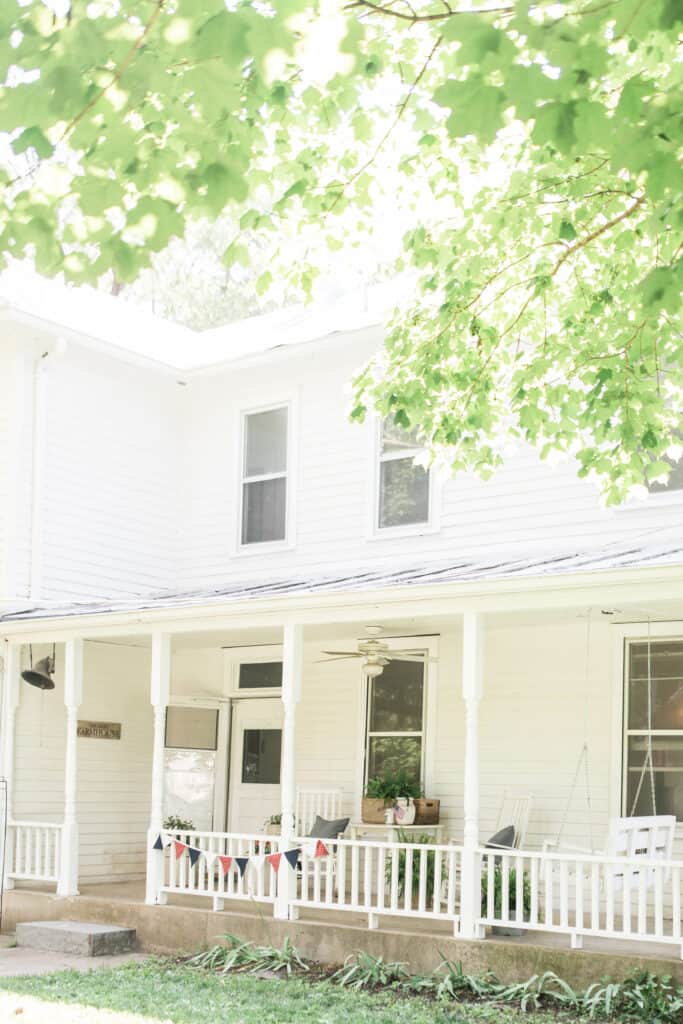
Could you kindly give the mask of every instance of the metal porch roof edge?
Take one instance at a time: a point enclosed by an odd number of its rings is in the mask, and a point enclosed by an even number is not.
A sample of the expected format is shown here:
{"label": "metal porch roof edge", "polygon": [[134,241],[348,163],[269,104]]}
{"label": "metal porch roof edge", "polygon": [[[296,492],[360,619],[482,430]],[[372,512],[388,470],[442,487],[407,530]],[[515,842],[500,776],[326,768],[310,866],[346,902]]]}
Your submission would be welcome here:
{"label": "metal porch roof edge", "polygon": [[501,557],[477,561],[464,559],[447,562],[405,565],[392,569],[377,567],[313,577],[292,577],[284,579],[244,581],[186,591],[168,591],[108,600],[16,608],[0,613],[0,626],[60,619],[186,610],[236,604],[261,599],[327,595],[347,595],[418,588],[423,592],[433,587],[519,580],[539,583],[569,576],[597,579],[604,574],[654,568],[683,569],[683,539],[646,545],[611,545],[605,548],[512,558]]}

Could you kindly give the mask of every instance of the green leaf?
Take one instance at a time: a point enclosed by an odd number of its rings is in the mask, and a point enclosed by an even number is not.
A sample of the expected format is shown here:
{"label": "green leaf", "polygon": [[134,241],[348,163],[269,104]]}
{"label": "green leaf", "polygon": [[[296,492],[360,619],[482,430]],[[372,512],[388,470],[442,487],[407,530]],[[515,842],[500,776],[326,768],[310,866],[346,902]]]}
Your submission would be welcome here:
{"label": "green leaf", "polygon": [[30,149],[34,149],[38,157],[42,159],[50,157],[54,153],[54,148],[39,127],[33,126],[22,131],[17,138],[12,141],[12,149],[18,154],[25,152]]}
{"label": "green leaf", "polygon": [[561,222],[559,230],[559,238],[566,241],[572,241],[577,237],[577,233],[573,225],[570,221],[563,219]]}

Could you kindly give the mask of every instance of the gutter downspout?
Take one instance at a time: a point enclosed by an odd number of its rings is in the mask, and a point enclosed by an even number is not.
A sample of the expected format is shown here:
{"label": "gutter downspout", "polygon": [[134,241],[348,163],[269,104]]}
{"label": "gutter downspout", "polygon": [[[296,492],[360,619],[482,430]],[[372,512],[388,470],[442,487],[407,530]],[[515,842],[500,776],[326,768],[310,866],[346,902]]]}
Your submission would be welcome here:
{"label": "gutter downspout", "polygon": [[43,504],[47,441],[47,425],[48,373],[50,356],[62,356],[66,349],[66,341],[60,337],[53,349],[48,348],[35,360],[33,372],[31,461],[31,521],[30,538],[31,550],[28,598],[33,602],[39,602],[42,597],[43,571]]}

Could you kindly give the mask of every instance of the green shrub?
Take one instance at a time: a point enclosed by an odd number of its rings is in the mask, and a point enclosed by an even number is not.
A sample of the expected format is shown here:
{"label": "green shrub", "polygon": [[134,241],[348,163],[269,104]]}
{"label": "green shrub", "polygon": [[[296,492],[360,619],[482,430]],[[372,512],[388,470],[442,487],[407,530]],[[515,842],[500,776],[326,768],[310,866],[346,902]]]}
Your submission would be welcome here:
{"label": "green shrub", "polygon": [[[499,919],[502,915],[502,885],[503,873],[502,866],[496,862],[494,869],[494,913]],[[508,909],[511,917],[516,908],[517,890],[517,875],[515,867],[508,870],[509,899]],[[528,919],[531,903],[531,887],[528,873],[524,871],[522,884],[523,898],[523,907],[524,917]],[[483,871],[481,881],[481,905],[482,915],[486,916],[487,912],[488,884],[488,873]]]}
{"label": "green shrub", "polygon": [[359,951],[346,959],[343,966],[333,974],[330,980],[338,985],[356,990],[367,988],[377,988],[392,987],[398,984],[404,984],[410,977],[405,963],[385,961],[382,957],[375,957],[365,952]]}

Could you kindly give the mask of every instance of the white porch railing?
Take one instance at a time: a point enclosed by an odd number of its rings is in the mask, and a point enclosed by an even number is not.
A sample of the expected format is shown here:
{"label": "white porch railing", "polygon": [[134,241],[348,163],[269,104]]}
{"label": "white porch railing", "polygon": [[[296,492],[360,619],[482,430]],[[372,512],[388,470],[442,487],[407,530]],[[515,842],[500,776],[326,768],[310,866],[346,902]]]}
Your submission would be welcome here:
{"label": "white porch railing", "polygon": [[479,851],[481,857],[482,907],[481,925],[499,926],[568,934],[573,947],[580,948],[584,936],[668,943],[683,947],[681,919],[681,882],[683,878],[683,862],[638,858],[614,858],[599,856],[517,851],[511,853],[483,849]]}
{"label": "white porch railing", "polygon": [[279,843],[278,837],[250,834],[183,831],[166,835],[210,856],[200,855],[193,867],[186,851],[181,858],[176,859],[173,845],[159,855],[164,857],[163,883],[160,892],[165,893],[205,896],[213,898],[215,909],[222,909],[223,900],[254,900],[267,903],[274,903],[277,891],[277,874],[266,862],[258,869],[252,864],[248,865],[243,877],[235,865],[225,875],[218,856],[251,857],[277,852]]}
{"label": "white porch railing", "polygon": [[377,927],[380,914],[450,921],[457,930],[461,848],[453,845],[422,844],[406,842],[373,842],[353,840],[323,840],[331,852],[329,857],[315,858],[306,852],[311,839],[296,840],[302,846],[301,865],[297,880],[297,895],[291,905],[298,907],[341,910],[367,914],[369,928]]}
{"label": "white porch railing", "polygon": [[62,824],[40,822],[13,821],[8,823],[7,832],[7,849],[6,853],[8,868],[7,875],[10,879],[25,881],[58,882],[61,864],[61,846]]}

